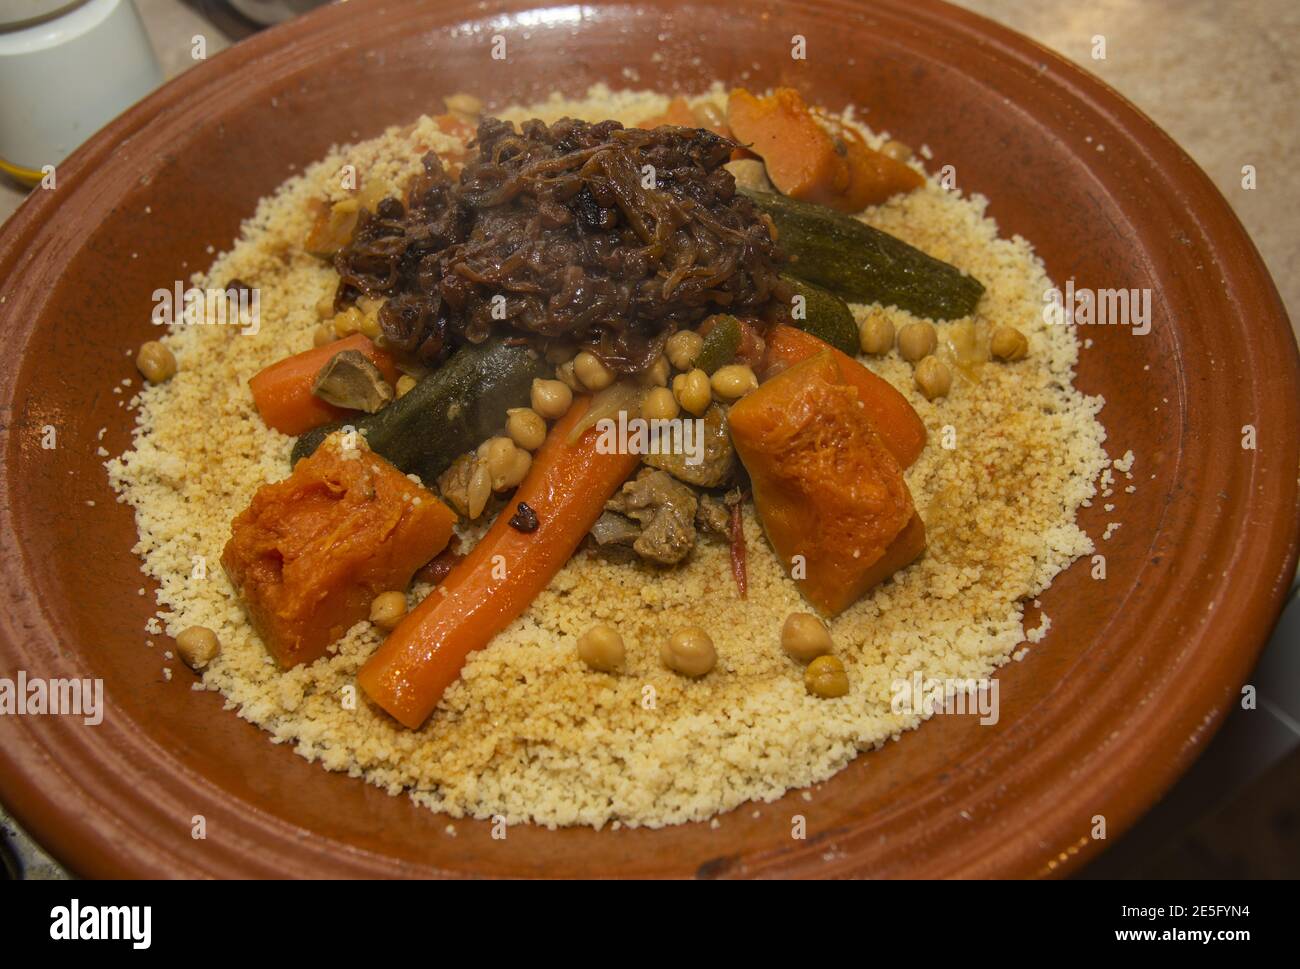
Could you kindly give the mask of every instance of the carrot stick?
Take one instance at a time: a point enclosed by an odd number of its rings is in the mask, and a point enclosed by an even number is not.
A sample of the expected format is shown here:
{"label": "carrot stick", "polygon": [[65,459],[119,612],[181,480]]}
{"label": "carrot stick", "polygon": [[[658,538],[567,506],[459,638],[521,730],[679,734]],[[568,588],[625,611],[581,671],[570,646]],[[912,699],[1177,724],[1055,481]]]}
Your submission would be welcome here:
{"label": "carrot stick", "polygon": [[[923,450],[927,437],[925,425],[903,395],[885,380],[843,352],[831,348],[845,380],[854,386],[871,422],[882,442],[904,469],[912,465]],[[770,328],[767,334],[767,347],[763,373],[764,379],[827,350],[830,345],[811,334],[788,325],[778,325]]]}
{"label": "carrot stick", "polygon": [[[554,426],[534,458],[530,472],[483,539],[398,626],[362,668],[356,680],[369,697],[407,727],[416,728],[426,720],[448,686],[456,680],[470,653],[487,645],[494,636],[522,614],[568,560],[603,510],[604,503],[640,462],[637,454],[603,454],[596,447],[601,434],[593,427],[572,443],[568,438],[589,407],[589,398],[579,398]],[[512,511],[522,501],[536,511],[538,526],[533,532],[522,532],[508,524]]]}
{"label": "carrot stick", "polygon": [[269,366],[252,377],[249,382],[256,408],[266,425],[291,436],[297,436],[315,427],[341,419],[351,411],[329,404],[312,394],[312,385],[318,373],[335,354],[347,350],[357,350],[369,358],[379,369],[390,384],[396,380],[397,372],[392,357],[360,333],[296,354]]}

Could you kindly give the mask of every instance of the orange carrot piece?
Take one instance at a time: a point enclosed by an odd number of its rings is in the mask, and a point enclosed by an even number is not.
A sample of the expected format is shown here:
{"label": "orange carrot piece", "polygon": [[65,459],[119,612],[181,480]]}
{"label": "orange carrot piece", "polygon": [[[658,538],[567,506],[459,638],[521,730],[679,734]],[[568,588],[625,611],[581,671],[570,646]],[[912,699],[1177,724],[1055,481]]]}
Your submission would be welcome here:
{"label": "orange carrot piece", "polygon": [[[495,635],[520,616],[569,559],[601,513],[605,502],[637,467],[639,455],[600,453],[597,444],[601,434],[593,427],[571,444],[568,439],[590,405],[589,398],[580,398],[551,429],[526,478],[483,539],[397,627],[358,673],[357,682],[371,699],[406,726],[415,729],[427,719],[448,686],[456,680],[470,653],[487,645]],[[533,532],[522,532],[508,523],[519,502],[525,503],[537,514],[538,526]]]}
{"label": "orange carrot piece", "polygon": [[290,436],[297,436],[315,427],[341,419],[351,412],[330,404],[312,394],[312,385],[317,374],[334,355],[344,350],[357,350],[372,361],[390,384],[397,379],[397,371],[392,357],[362,334],[354,334],[343,339],[299,353],[271,365],[252,377],[249,384],[258,413],[267,425]]}
{"label": "orange carrot piece", "polygon": [[[856,389],[869,419],[882,442],[903,468],[910,467],[921,454],[927,439],[927,432],[924,424],[904,396],[885,380],[843,352],[831,348],[846,381]],[[767,335],[767,349],[762,375],[766,380],[796,364],[827,350],[830,346],[812,334],[787,325],[778,325],[770,328]]]}

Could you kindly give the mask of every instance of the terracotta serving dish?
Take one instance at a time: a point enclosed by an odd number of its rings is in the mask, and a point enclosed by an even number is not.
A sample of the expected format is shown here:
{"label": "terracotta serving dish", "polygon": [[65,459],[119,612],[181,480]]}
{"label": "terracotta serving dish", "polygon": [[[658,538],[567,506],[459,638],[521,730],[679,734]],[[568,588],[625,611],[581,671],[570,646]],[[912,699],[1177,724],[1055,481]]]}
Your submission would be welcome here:
{"label": "terracotta serving dish", "polygon": [[[56,190],[35,192],[0,234],[0,404],[2,417],[0,676],[103,677],[108,711],[99,727],[72,718],[0,717],[0,797],[35,836],[78,873],[91,876],[994,876],[1062,874],[1104,847],[1089,835],[1102,815],[1112,841],[1175,780],[1213,734],[1272,627],[1295,566],[1297,523],[1297,352],[1284,309],[1255,249],[1211,182],[1167,137],[1113,91],[1032,42],[969,14],[930,0],[756,4],[739,17],[731,4],[648,2],[544,8],[509,0],[490,16],[476,3],[398,1],[332,7],[259,35],[186,73],[106,128],[59,168]],[[1142,339],[1122,327],[1093,327],[1077,383],[1103,396],[1112,456],[1135,451],[1137,494],[1117,497],[1117,513],[1085,508],[1081,524],[1097,539],[1112,518],[1124,526],[1106,543],[1107,579],[1095,582],[1085,560],[1060,577],[1041,601],[1053,622],[1047,639],[1001,672],[1001,722],[981,728],[973,717],[942,717],[855,762],[827,784],[705,823],[660,830],[513,829],[499,842],[484,823],[449,820],[305,762],[199,692],[183,665],[165,682],[158,652],[143,645],[152,589],[137,570],[132,513],[114,500],[95,450],[127,447],[131,423],[112,388],[135,373],[128,352],[150,336],[150,296],[229,246],[258,198],[329,148],[438,107],[440,94],[473,89],[495,104],[584,89],[593,82],[691,92],[713,81],[792,85],[834,110],[855,103],[870,122],[954,165],[961,188],[986,195],[1003,231],[1032,239],[1054,279],[1096,288],[1150,287],[1155,323]],[[791,35],[806,37],[808,60],[790,58]],[[808,839],[791,839],[793,814],[807,818]],[[506,37],[508,59],[490,58],[493,35]],[[192,817],[207,817],[207,839],[191,839]],[[1256,428],[1257,448],[1242,449],[1243,426]],[[57,447],[41,448],[46,425],[56,428]]]}

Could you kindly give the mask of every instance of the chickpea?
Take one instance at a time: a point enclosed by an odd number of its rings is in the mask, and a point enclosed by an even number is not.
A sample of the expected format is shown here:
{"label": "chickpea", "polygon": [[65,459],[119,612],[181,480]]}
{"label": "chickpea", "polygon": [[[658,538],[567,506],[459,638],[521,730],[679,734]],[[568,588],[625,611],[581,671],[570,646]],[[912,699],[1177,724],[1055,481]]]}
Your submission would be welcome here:
{"label": "chickpea", "polygon": [[866,354],[875,355],[884,355],[891,351],[895,342],[895,328],[891,320],[881,312],[877,310],[872,312],[859,326],[859,338],[861,351]]}
{"label": "chickpea", "polygon": [[321,347],[333,342],[337,339],[332,324],[324,324],[317,327],[313,332],[313,346],[317,347]]}
{"label": "chickpea", "polygon": [[400,591],[387,591],[376,596],[372,602],[369,617],[372,624],[386,631],[390,631],[396,627],[407,613],[407,603],[405,594]]}
{"label": "chickpea", "polygon": [[167,381],[177,372],[177,362],[171,351],[159,341],[147,341],[141,345],[136,358],[136,366],[149,383],[158,384]]}
{"label": "chickpea", "polygon": [[1028,354],[1028,341],[1025,335],[1019,329],[1009,326],[998,326],[994,332],[991,339],[990,349],[993,356],[1004,361],[1014,361],[1023,359]]}
{"label": "chickpea", "polygon": [[382,336],[382,332],[377,315],[363,313],[358,331],[373,341],[378,341]]}
{"label": "chickpea", "polygon": [[846,695],[849,691],[849,681],[843,664],[837,657],[830,655],[822,655],[812,660],[804,672],[805,685],[809,693],[824,698],[834,698]]}
{"label": "chickpea", "polygon": [[824,623],[817,617],[809,613],[791,613],[783,624],[781,638],[782,646],[787,655],[799,662],[807,663],[818,657],[830,653],[833,646],[831,637]]}
{"label": "chickpea", "polygon": [[219,654],[221,647],[219,639],[210,628],[202,626],[191,626],[180,632],[176,638],[177,651],[184,662],[193,669],[197,670],[203,668]]}
{"label": "chickpea", "polygon": [[572,391],[578,393],[584,392],[586,389],[576,375],[575,364],[575,360],[570,360],[558,366],[556,370],[556,379],[560,381]]}
{"label": "chickpea", "polygon": [[641,416],[647,420],[661,419],[666,420],[674,418],[679,414],[679,405],[672,392],[666,387],[656,387],[648,392],[643,400]]}
{"label": "chickpea", "polygon": [[914,378],[917,385],[926,398],[930,400],[947,395],[951,389],[952,377],[951,371],[946,364],[934,357],[927,357],[917,364],[914,373]]}
{"label": "chickpea", "polygon": [[703,345],[703,339],[697,332],[690,330],[683,330],[675,333],[666,341],[665,350],[668,359],[674,368],[680,371],[687,371],[691,369]]}
{"label": "chickpea", "polygon": [[577,652],[580,659],[589,667],[597,671],[612,672],[622,667],[625,661],[625,649],[622,637],[612,626],[597,623],[580,636],[577,643]]}
{"label": "chickpea", "polygon": [[697,626],[688,626],[675,631],[661,647],[661,659],[665,665],[677,672],[690,677],[700,677],[711,671],[715,666],[717,657],[715,648],[711,638],[704,630]]}
{"label": "chickpea", "polygon": [[502,474],[509,464],[515,448],[514,442],[507,437],[497,436],[488,439],[479,446],[476,453],[478,458],[487,462],[489,473],[495,478]]}
{"label": "chickpea", "polygon": [[905,162],[911,159],[913,153],[909,146],[900,141],[895,140],[891,140],[881,145],[880,152],[897,161]]}
{"label": "chickpea", "polygon": [[702,416],[711,404],[712,390],[708,375],[703,370],[695,369],[687,373],[677,375],[673,382],[673,395],[682,408],[695,416]]}
{"label": "chickpea", "polygon": [[333,326],[336,337],[341,338],[360,332],[365,317],[357,307],[353,306],[334,316]]}
{"label": "chickpea", "polygon": [[466,118],[476,118],[481,114],[483,107],[482,101],[476,96],[461,92],[449,95],[444,98],[444,103],[448,112]]}
{"label": "chickpea", "polygon": [[536,411],[530,408],[513,408],[507,411],[508,416],[506,426],[507,434],[517,446],[528,451],[534,451],[542,445],[547,433],[546,423]]}
{"label": "chickpea", "polygon": [[643,387],[666,387],[671,370],[671,367],[667,357],[661,354],[650,367],[638,375],[638,383]]}
{"label": "chickpea", "polygon": [[516,447],[505,475],[501,482],[502,487],[496,490],[508,490],[519,486],[523,481],[531,468],[532,456],[528,451]]}
{"label": "chickpea", "polygon": [[609,368],[594,354],[589,351],[581,351],[573,361],[574,374],[584,387],[592,391],[600,391],[610,386],[615,380],[615,373]]}
{"label": "chickpea", "polygon": [[330,321],[335,314],[334,301],[334,292],[329,292],[318,300],[315,307],[318,318],[322,321]]}
{"label": "chickpea", "polygon": [[720,130],[726,127],[725,115],[722,110],[712,103],[705,101],[694,107],[692,111],[698,121],[703,122],[702,126]]}
{"label": "chickpea", "polygon": [[712,391],[719,397],[728,400],[737,400],[759,387],[757,379],[750,366],[742,364],[731,364],[719,368],[713,375],[710,382]]}
{"label": "chickpea", "polygon": [[396,397],[400,398],[410,391],[417,385],[418,381],[414,376],[404,374],[398,378],[395,388]]}
{"label": "chickpea", "polygon": [[906,324],[898,333],[898,348],[904,359],[914,363],[933,353],[937,346],[937,333],[934,326],[926,321]]}
{"label": "chickpea", "polygon": [[572,404],[572,390],[564,383],[558,380],[546,380],[538,378],[532,381],[530,398],[532,409],[545,419],[556,419],[564,415]]}
{"label": "chickpea", "polygon": [[531,465],[531,455],[520,448],[509,437],[493,437],[478,448],[478,457],[486,463],[493,491],[503,491],[518,485],[523,479]]}

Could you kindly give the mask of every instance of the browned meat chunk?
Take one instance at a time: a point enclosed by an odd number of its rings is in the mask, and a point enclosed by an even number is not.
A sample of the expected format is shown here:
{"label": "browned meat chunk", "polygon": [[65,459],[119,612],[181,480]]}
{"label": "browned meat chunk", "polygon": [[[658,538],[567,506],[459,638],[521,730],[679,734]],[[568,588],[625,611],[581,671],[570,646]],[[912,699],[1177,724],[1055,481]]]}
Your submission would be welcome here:
{"label": "browned meat chunk", "polygon": [[[730,481],[735,469],[736,460],[728,429],[725,410],[720,406],[713,403],[705,413],[703,419],[703,458],[700,463],[692,464],[687,461],[690,455],[683,453],[670,453],[645,456],[644,463],[651,467],[665,471],[681,481],[699,488],[711,488],[723,486]],[[690,415],[683,415],[684,420]]]}
{"label": "browned meat chunk", "polygon": [[709,494],[700,495],[696,518],[697,527],[702,531],[725,540],[729,539],[730,535],[731,510],[723,501]]}
{"label": "browned meat chunk", "polygon": [[695,492],[662,471],[646,469],[607,502],[606,509],[639,523],[640,534],[633,543],[633,548],[643,559],[672,566],[682,561],[692,549],[696,540],[695,519],[698,503]]}

